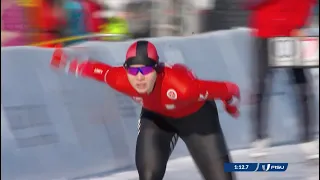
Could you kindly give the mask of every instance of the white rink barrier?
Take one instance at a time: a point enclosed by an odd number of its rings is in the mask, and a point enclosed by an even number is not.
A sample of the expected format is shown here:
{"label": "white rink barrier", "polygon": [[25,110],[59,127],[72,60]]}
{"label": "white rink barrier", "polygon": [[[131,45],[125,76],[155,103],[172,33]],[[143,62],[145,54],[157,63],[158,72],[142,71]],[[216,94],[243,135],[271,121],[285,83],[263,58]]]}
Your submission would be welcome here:
{"label": "white rink barrier", "polygon": [[[140,106],[136,105],[128,98],[117,93],[104,84],[89,80],[55,72],[49,65],[50,60],[53,50],[33,47],[10,47],[1,49],[1,89],[2,93],[1,110],[1,178],[5,180],[20,180],[69,179],[119,170],[130,167],[134,167],[134,156],[137,124]],[[220,120],[230,149],[248,148],[251,139],[250,112],[252,106],[246,104],[246,98],[252,90],[250,81],[252,58],[252,40],[248,29],[234,29],[187,37],[167,37],[150,39],[158,48],[161,61],[175,63],[183,63],[189,66],[201,79],[226,80],[238,83],[241,89],[243,100],[241,108],[241,117],[236,121],[225,113],[219,103]],[[271,100],[269,120],[271,141],[276,144],[296,141],[298,133],[297,126],[299,121],[295,105],[295,96],[289,83],[287,73],[282,69],[277,69]],[[131,42],[88,42],[81,45],[87,47],[89,55],[93,58],[114,65],[119,65],[123,63],[125,56],[125,51]],[[319,92],[318,84],[319,78],[319,69],[311,69],[314,78],[317,106],[319,105]],[[175,150],[172,157],[185,156],[189,154],[180,140]],[[319,35],[319,28],[309,30],[311,35]]]}

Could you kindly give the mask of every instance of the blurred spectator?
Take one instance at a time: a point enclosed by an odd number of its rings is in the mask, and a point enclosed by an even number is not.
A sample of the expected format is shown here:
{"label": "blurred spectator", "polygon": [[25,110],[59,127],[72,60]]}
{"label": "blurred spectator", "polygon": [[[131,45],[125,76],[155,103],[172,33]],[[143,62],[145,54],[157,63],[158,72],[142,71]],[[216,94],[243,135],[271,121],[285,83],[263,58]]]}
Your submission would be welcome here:
{"label": "blurred spectator", "polygon": [[[228,13],[233,13],[229,11],[231,5],[233,1],[219,0],[215,0],[214,2],[215,4],[213,9],[209,11],[208,10],[203,12],[203,14],[205,13],[209,14],[201,21],[203,21],[203,26],[207,26],[206,30],[207,29],[210,28],[210,30],[223,30],[231,28],[231,25],[229,21],[230,14]],[[207,16],[209,15],[210,13],[210,16]]]}
{"label": "blurred spectator", "polygon": [[[65,37],[72,37],[84,35],[88,33],[87,30],[85,18],[85,10],[80,2],[76,0],[68,0],[63,4],[63,8],[65,12],[66,16],[65,15],[66,21],[66,25],[64,28],[63,33]],[[67,45],[78,42],[83,41],[83,39],[78,39],[80,40],[75,40],[64,42],[64,45]]]}
{"label": "blurred spectator", "polygon": [[107,19],[106,18],[102,18],[98,16],[97,17],[97,13],[105,10],[104,5],[99,3],[95,0],[81,0],[80,3],[82,4],[84,11],[85,16],[84,17],[86,24],[87,32],[91,33],[95,33],[99,32],[101,28],[99,28],[107,23]]}
{"label": "blurred spectator", "polygon": [[[101,26],[101,30],[100,31],[101,33],[110,34],[114,35],[114,36],[102,38],[104,40],[111,40],[115,41],[117,40],[121,40],[125,37],[121,35],[127,35],[129,34],[128,27],[126,20],[122,18],[117,17],[113,17],[108,19],[108,24]],[[120,36],[117,36],[118,35]]]}
{"label": "blurred spectator", "polygon": [[317,2],[313,9],[312,13],[313,17],[312,21],[312,25],[316,27],[319,27],[319,0],[317,0]]}
{"label": "blurred spectator", "polygon": [[315,0],[317,1],[314,8],[314,14],[318,16],[319,14],[319,0]]}
{"label": "blurred spectator", "polygon": [[[255,93],[254,97],[257,101],[257,105],[252,123],[254,130],[254,135],[253,150],[251,155],[255,157],[265,155],[267,154],[267,146],[269,143],[267,129],[267,121],[268,119],[264,112],[268,112],[268,99],[264,102],[265,97],[269,92],[271,88],[272,72],[268,64],[269,50],[268,45],[268,41],[270,38],[287,36],[303,36],[303,32],[301,30],[308,22],[311,10],[313,8],[314,0],[306,0],[302,1],[298,0],[247,0],[247,7],[252,10],[251,17],[251,26],[254,30],[253,33],[256,38],[254,48],[256,48],[256,59],[254,69],[256,73],[253,77],[256,77],[254,84]],[[313,99],[312,92],[306,73],[309,72],[302,68],[290,68],[290,72],[294,81],[297,86],[297,96],[300,101],[299,106],[302,110],[301,124],[300,128],[301,132],[300,138],[303,143],[301,146],[305,152],[308,158],[318,158],[318,141],[313,142],[313,130],[316,118],[315,114],[311,113],[311,103]]]}
{"label": "blurred spectator", "polygon": [[161,0],[155,1],[152,1],[152,18],[151,22],[152,26],[152,36],[175,35],[189,35],[206,32],[218,30],[222,30],[229,29],[233,27],[246,26],[247,24],[247,11],[242,9],[240,5],[241,4],[239,0],[201,0],[197,1],[189,0]]}
{"label": "blurred spectator", "polygon": [[23,45],[29,42],[29,39],[30,27],[27,22],[27,20],[25,17],[24,5],[23,7],[22,4],[18,4],[12,1],[6,0],[2,0],[1,3],[1,45],[4,46],[12,46]]}
{"label": "blurred spectator", "polygon": [[127,1],[119,0],[121,1],[100,1],[96,0],[96,2],[99,2],[102,7],[100,11],[97,11],[92,14],[92,17],[97,18],[104,19],[105,21],[103,24],[99,23],[100,25],[98,28],[98,32],[104,34],[111,34],[115,36],[109,37],[104,37],[98,39],[105,40],[109,40],[107,41],[114,40],[123,40],[123,35],[127,35],[129,34],[127,21],[126,19],[127,17],[125,11],[124,13],[124,8]]}
{"label": "blurred spectator", "polygon": [[142,0],[139,1],[131,1],[127,4],[126,5],[124,11],[126,12],[125,15],[124,15],[128,23],[129,32],[130,32],[133,38],[150,37],[151,23],[152,0],[148,0],[140,1]]}
{"label": "blurred spectator", "polygon": [[[40,7],[38,19],[39,37],[39,41],[48,41],[61,38],[65,36],[64,34],[64,30],[67,26],[67,16],[66,12],[63,8],[63,6],[64,0],[42,0],[42,7]],[[46,46],[52,47],[50,46],[55,46],[54,42],[53,44],[49,44]]]}

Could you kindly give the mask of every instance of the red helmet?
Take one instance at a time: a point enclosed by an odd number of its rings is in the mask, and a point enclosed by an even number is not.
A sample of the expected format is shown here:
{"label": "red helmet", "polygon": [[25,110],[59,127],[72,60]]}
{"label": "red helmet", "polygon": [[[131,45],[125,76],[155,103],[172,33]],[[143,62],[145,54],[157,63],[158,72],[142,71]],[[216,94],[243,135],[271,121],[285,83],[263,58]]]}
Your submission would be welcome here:
{"label": "red helmet", "polygon": [[144,40],[140,40],[135,42],[128,48],[126,55],[126,60],[124,64],[125,67],[136,64],[140,64],[148,66],[155,66],[158,64],[159,58],[155,45],[148,41]]}

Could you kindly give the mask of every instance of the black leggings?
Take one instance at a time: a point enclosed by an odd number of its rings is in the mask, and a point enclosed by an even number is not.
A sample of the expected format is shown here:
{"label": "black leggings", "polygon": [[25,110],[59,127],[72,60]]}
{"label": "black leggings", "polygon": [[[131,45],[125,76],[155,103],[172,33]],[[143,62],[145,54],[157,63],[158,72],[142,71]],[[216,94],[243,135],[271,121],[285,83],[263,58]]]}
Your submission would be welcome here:
{"label": "black leggings", "polygon": [[[262,139],[267,137],[267,117],[263,116],[264,112],[268,112],[268,100],[263,103],[263,100],[266,94],[267,94],[271,91],[272,79],[273,79],[272,72],[268,66],[268,39],[263,39],[257,38],[255,41],[255,48],[257,48],[255,61],[256,67],[255,69],[256,73],[253,77],[257,78],[254,83],[255,87],[256,95],[255,99],[257,100],[257,108],[254,114],[253,120],[254,130],[255,139]],[[289,69],[293,82],[298,85],[296,94],[300,101],[299,105],[302,109],[301,126],[301,141],[304,142],[312,140],[312,133],[310,129],[313,124],[312,122],[312,118],[310,110],[310,100],[312,100],[311,85],[307,83],[307,71],[302,68],[292,68]]]}
{"label": "black leggings", "polygon": [[139,133],[136,146],[136,164],[140,180],[162,180],[166,170],[166,166],[171,153],[175,146],[179,137],[184,141],[191,155],[203,176],[207,180],[234,180],[233,174],[224,172],[224,163],[230,162],[228,152],[222,131],[220,126],[217,109],[214,102],[207,102],[202,108],[195,113],[189,116],[183,118],[175,119],[165,117],[142,108],[141,118],[139,124]]}

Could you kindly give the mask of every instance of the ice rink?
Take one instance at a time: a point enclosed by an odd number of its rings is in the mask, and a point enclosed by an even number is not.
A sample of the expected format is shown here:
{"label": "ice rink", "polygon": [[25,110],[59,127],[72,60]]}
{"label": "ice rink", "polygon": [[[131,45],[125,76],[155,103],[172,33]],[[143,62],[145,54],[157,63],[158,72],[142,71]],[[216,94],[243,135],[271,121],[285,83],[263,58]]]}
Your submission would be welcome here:
{"label": "ice rink", "polygon": [[[319,180],[319,161],[311,162],[305,162],[304,157],[302,153],[297,145],[288,145],[282,146],[274,147],[270,149],[270,154],[267,158],[261,159],[251,159],[248,155],[248,150],[238,150],[231,153],[234,162],[285,162],[289,163],[287,171],[283,172],[241,172],[236,174],[238,180]],[[164,180],[202,180],[202,179],[195,166],[191,158],[192,157],[182,157],[170,161],[168,165]],[[91,180],[138,180],[138,176],[136,171],[128,171],[127,172],[117,173],[109,176],[103,177],[88,178]]]}

